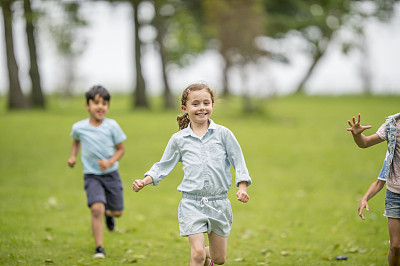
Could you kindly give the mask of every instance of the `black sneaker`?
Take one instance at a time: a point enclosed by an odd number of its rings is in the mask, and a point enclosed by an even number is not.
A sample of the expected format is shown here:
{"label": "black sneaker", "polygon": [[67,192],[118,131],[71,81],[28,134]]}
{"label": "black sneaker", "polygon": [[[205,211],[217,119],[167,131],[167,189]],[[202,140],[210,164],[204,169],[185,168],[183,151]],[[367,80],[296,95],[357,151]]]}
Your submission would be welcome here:
{"label": "black sneaker", "polygon": [[100,246],[98,248],[97,246],[95,253],[94,252],[93,258],[105,258],[105,253],[104,249]]}
{"label": "black sneaker", "polygon": [[109,231],[113,231],[115,226],[115,221],[113,216],[108,216],[105,212],[105,218],[107,227]]}

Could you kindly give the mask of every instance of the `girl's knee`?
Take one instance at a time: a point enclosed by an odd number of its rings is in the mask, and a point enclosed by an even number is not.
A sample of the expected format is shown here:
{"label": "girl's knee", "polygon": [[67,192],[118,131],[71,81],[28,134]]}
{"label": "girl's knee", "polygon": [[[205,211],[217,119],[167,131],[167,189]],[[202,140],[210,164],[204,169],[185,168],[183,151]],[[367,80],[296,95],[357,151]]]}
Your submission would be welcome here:
{"label": "girl's knee", "polygon": [[223,265],[226,261],[226,256],[220,256],[216,257],[213,257],[212,259],[213,263],[219,265]]}
{"label": "girl's knee", "polygon": [[205,261],[206,257],[206,253],[204,248],[196,248],[192,247],[191,250],[191,256],[192,260],[196,261],[197,262]]}

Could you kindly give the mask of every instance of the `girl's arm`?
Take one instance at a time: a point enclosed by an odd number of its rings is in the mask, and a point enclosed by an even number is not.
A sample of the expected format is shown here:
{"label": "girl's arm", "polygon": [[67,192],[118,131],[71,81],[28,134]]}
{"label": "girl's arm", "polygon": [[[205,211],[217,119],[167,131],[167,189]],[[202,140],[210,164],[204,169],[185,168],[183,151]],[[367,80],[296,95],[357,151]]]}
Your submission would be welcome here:
{"label": "girl's arm", "polygon": [[365,207],[368,212],[369,210],[369,206],[367,202],[370,199],[378,193],[383,187],[385,183],[385,181],[378,179],[376,181],[372,183],[367,191],[360,201],[358,209],[358,214],[361,218],[361,219],[365,220],[365,218],[363,215],[363,210]]}
{"label": "girl's arm", "polygon": [[112,166],[113,164],[121,159],[125,152],[125,150],[123,142],[120,143],[116,145],[115,146],[116,150],[113,156],[107,160],[105,159],[99,159],[98,162],[99,166],[102,171],[104,171]]}
{"label": "girl's arm", "polygon": [[152,183],[153,183],[153,178],[151,176],[147,175],[144,179],[140,180],[135,180],[133,183],[133,189],[135,192],[139,192],[143,187]]}
{"label": "girl's arm", "polygon": [[361,148],[366,148],[372,146],[381,142],[385,140],[380,138],[378,134],[374,134],[370,136],[365,136],[362,132],[367,129],[371,128],[373,126],[362,126],[360,122],[360,114],[358,114],[358,118],[357,123],[354,116],[353,115],[352,123],[349,119],[348,122],[349,126],[350,124],[350,128],[347,128],[347,131],[350,131],[356,144]]}
{"label": "girl's arm", "polygon": [[242,181],[241,183],[240,181],[238,188],[238,192],[236,194],[238,200],[244,203],[248,202],[249,198],[249,195],[247,193],[247,181]]}
{"label": "girl's arm", "polygon": [[71,154],[69,159],[68,160],[68,164],[72,169],[76,163],[76,157],[79,151],[80,147],[80,141],[78,140],[74,140],[72,146]]}

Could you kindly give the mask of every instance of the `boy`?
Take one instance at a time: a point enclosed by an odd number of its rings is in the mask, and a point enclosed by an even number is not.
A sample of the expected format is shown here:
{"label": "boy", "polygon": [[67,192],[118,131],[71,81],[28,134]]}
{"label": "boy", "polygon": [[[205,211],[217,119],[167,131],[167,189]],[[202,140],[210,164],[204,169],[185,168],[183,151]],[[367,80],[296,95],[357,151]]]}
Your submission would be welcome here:
{"label": "boy", "polygon": [[110,96],[107,90],[103,87],[98,85],[91,88],[86,94],[86,102],[85,106],[89,113],[89,118],[76,122],[72,127],[71,136],[73,140],[71,155],[68,161],[68,165],[72,168],[76,162],[76,157],[81,146],[82,148],[81,160],[83,165],[84,179],[84,184],[87,197],[87,203],[91,211],[91,224],[96,247],[94,258],[105,258],[105,252],[103,248],[103,228],[102,217],[105,216],[107,226],[110,231],[113,231],[115,226],[114,217],[121,217],[123,210],[123,190],[121,181],[118,170],[118,161],[123,155],[125,151],[123,143],[126,139],[126,136],[115,120],[104,118],[109,109]]}

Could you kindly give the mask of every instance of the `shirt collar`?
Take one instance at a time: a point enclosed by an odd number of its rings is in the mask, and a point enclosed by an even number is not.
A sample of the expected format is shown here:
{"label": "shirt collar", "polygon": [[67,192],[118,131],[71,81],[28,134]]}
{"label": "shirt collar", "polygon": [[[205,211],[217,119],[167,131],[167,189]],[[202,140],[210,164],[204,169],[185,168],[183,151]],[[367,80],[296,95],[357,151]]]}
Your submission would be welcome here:
{"label": "shirt collar", "polygon": [[[188,126],[185,128],[181,130],[184,137],[185,136],[195,136],[197,137],[194,133],[190,126],[191,122],[189,122]],[[213,120],[209,119],[209,122],[210,124],[208,128],[208,131],[213,130],[215,130],[217,128],[216,125]]]}

